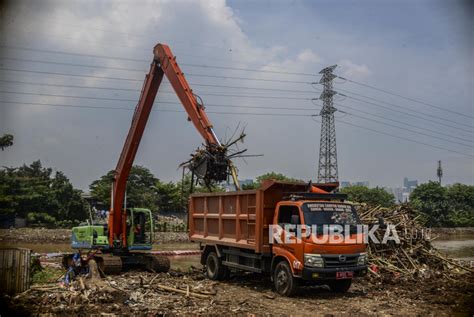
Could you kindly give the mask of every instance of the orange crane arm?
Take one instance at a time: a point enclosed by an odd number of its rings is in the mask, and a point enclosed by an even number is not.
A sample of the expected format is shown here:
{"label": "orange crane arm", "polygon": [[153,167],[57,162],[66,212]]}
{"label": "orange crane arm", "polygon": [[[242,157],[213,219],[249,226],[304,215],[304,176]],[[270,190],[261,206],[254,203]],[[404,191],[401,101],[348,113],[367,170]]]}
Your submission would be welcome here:
{"label": "orange crane arm", "polygon": [[211,123],[204,110],[204,107],[198,102],[180,68],[176,61],[176,57],[172,53],[168,45],[161,44],[155,45],[154,52],[155,60],[159,61],[162,70],[165,74],[179,99],[184,107],[189,117],[198,131],[207,143],[220,145],[220,142],[215,134]]}
{"label": "orange crane arm", "polygon": [[202,105],[197,100],[176,61],[176,57],[172,53],[169,47],[164,44],[157,44],[154,49],[154,59],[150,67],[150,71],[146,76],[139,100],[135,110],[130,128],[115,170],[114,179],[112,185],[111,203],[108,222],[109,234],[109,246],[114,247],[118,241],[123,248],[127,247],[126,226],[126,211],[123,205],[125,197],[127,180],[135,158],[141,139],[158,91],[164,75],[167,77],[177,95],[185,109],[190,120],[207,143],[212,144],[221,145],[212,128],[212,125],[206,114]]}

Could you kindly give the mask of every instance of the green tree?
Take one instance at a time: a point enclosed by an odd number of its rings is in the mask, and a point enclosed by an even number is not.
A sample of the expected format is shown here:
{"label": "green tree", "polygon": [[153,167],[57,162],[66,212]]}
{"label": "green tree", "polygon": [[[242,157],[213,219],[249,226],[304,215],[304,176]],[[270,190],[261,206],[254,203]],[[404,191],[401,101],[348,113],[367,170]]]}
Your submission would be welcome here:
{"label": "green tree", "polygon": [[417,211],[423,215],[428,226],[441,226],[447,223],[448,219],[449,211],[448,203],[446,193],[446,189],[437,182],[430,181],[430,182],[422,184],[415,188],[410,195],[410,203]]}
{"label": "green tree", "polygon": [[[141,166],[135,165],[131,169],[127,183],[127,207],[139,207],[148,208],[152,210],[156,210],[157,191],[155,186],[159,180],[151,173],[149,169]],[[111,191],[111,187],[114,175],[114,170],[112,170],[89,185],[92,196],[102,202],[107,206],[110,206]]]}
{"label": "green tree", "polygon": [[368,205],[388,207],[394,204],[395,197],[384,189],[379,187],[373,188],[369,188],[365,186],[357,185],[342,188],[341,192],[347,194],[349,200],[361,203],[367,203]]}
{"label": "green tree", "polygon": [[183,204],[185,203],[184,199],[182,202],[181,189],[180,184],[176,184],[172,182],[164,183],[166,182],[157,181],[156,185],[157,191],[157,198],[156,202],[158,207],[160,211],[165,211],[178,212],[183,211]]}
{"label": "green tree", "polygon": [[30,165],[26,165],[16,168],[5,168],[0,170],[0,214],[5,215],[14,215],[31,219],[48,219],[48,222],[62,221],[81,220],[87,216],[87,211],[85,203],[81,197],[81,191],[74,189],[68,178],[62,172],[58,171],[53,175],[51,168],[43,168],[39,159]]}
{"label": "green tree", "polygon": [[[188,199],[191,186],[191,178],[188,174],[183,180],[177,183],[170,182],[166,183],[161,181],[152,174],[149,169],[141,166],[133,166],[130,173],[127,184],[127,207],[140,207],[147,208],[155,212],[181,212],[186,206]],[[92,196],[102,202],[107,206],[110,206],[111,187],[114,171],[109,171],[108,173],[92,183],[90,186]],[[193,192],[210,192],[205,186],[193,185]],[[213,186],[210,191],[223,191],[224,189],[219,186]]]}
{"label": "green tree", "polygon": [[474,186],[461,184],[455,184],[447,187],[443,187],[437,182],[431,181],[420,185],[414,190],[410,196],[410,204],[422,214],[426,221],[427,225],[432,226],[474,226]]}
{"label": "green tree", "polygon": [[14,139],[13,135],[9,134],[5,134],[1,137],[0,138],[0,147],[2,151],[6,148],[12,146],[13,144],[13,139]]}
{"label": "green tree", "polygon": [[264,181],[274,179],[272,180],[284,181],[301,182],[301,180],[295,179],[287,176],[283,174],[274,172],[273,171],[261,175],[257,177],[256,178],[256,182],[249,184],[244,185],[242,189],[246,190],[247,189],[254,189],[259,188]]}

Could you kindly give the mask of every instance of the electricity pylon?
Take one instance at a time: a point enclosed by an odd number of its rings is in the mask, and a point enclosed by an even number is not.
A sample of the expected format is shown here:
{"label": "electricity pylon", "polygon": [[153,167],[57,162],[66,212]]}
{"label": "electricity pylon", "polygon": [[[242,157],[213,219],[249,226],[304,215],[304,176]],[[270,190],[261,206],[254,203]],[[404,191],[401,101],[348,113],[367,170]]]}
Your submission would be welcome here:
{"label": "electricity pylon", "polygon": [[333,85],[333,81],[336,77],[333,72],[337,65],[333,65],[323,69],[319,72],[322,76],[319,83],[323,85],[324,88],[319,99],[323,101],[323,106],[320,112],[320,115],[322,119],[321,128],[320,148],[318,172],[318,182],[321,183],[338,182],[338,169],[337,156],[336,141],[335,118],[334,114],[337,110],[333,105],[333,96],[337,93],[332,89]]}

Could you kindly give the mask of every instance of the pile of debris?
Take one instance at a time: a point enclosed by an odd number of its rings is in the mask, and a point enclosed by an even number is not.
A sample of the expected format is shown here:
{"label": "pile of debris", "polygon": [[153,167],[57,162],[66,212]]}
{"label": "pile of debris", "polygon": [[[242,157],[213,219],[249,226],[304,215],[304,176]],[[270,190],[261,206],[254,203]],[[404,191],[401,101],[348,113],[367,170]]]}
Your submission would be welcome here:
{"label": "pile of debris", "polygon": [[[31,289],[12,298],[13,303],[16,309],[25,307],[30,311],[42,313],[77,313],[86,314],[99,312],[103,314],[136,314],[147,315],[147,313],[160,314],[194,314],[211,310],[217,314],[223,314],[229,310],[229,301],[215,298],[218,293],[215,281],[208,280],[201,269],[190,268],[188,272],[183,273],[175,271],[164,273],[130,272],[103,278],[95,277],[96,274],[79,276],[68,284],[61,283],[34,285]],[[220,295],[226,294],[221,290]]]}
{"label": "pile of debris", "polygon": [[[403,279],[421,278],[448,277],[448,278],[454,274],[467,273],[474,273],[474,270],[442,255],[430,242],[437,237],[432,237],[430,229],[423,226],[419,220],[420,216],[409,205],[400,205],[392,208],[360,206],[359,215],[362,222],[370,227],[376,225],[383,229],[389,226],[395,226],[396,233],[400,242],[391,240],[386,243],[377,243],[370,239],[368,251],[370,265],[369,270],[373,276],[380,278],[393,279],[393,277]],[[374,234],[379,241],[382,241],[386,230],[377,230]]]}

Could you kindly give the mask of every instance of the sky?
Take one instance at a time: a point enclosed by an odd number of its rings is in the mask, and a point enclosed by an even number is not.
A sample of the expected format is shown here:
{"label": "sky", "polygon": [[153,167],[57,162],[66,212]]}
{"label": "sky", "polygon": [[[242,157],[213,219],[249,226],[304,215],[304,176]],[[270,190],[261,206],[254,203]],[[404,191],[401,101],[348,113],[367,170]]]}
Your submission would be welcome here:
{"label": "sky", "polygon": [[[319,70],[337,63],[335,73],[345,79],[334,80],[334,89],[341,94],[335,97],[339,180],[368,181],[371,186],[401,187],[405,176],[423,182],[436,179],[437,161],[442,160],[444,172],[443,183],[450,184],[457,182],[474,184],[474,152],[472,146],[474,126],[473,89],[474,7],[470,1],[405,0],[325,1],[189,1],[152,0],[144,1],[19,1],[2,2],[0,16],[0,134],[9,133],[15,136],[15,145],[0,152],[0,166],[17,166],[40,159],[43,165],[65,173],[76,187],[87,190],[90,183],[115,167],[127,133],[142,84],[152,59],[152,49],[157,42],[169,45],[195,94],[201,97],[219,138],[225,142],[244,127],[247,138],[238,148],[262,156],[236,160],[240,179],[248,179],[272,171],[305,180],[316,180],[319,151],[321,101],[315,100],[321,93]],[[203,141],[183,111],[166,79],[160,89],[134,163],[148,167],[162,181],[176,181],[182,177],[178,167]]]}

